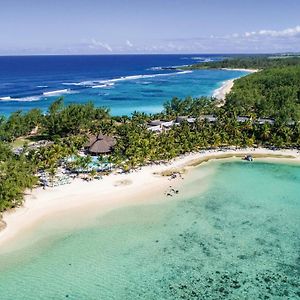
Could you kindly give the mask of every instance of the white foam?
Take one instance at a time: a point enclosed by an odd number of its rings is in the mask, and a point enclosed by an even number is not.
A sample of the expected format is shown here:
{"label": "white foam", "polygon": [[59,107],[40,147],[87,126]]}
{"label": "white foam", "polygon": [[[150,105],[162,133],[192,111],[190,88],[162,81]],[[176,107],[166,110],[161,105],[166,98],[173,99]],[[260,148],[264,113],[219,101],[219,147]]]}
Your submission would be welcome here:
{"label": "white foam", "polygon": [[69,90],[71,89],[61,89],[63,90],[58,90],[46,92],[43,93],[43,96],[56,96],[72,92]]}
{"label": "white foam", "polygon": [[108,83],[104,84],[96,85],[92,86],[92,88],[109,88],[113,86],[115,84],[113,83]]}
{"label": "white foam", "polygon": [[195,60],[199,62],[210,62],[214,61],[214,60],[210,58],[198,57],[193,57],[190,59]]}
{"label": "white foam", "polygon": [[201,57],[193,57],[190,59],[195,60],[205,60],[205,58]]}
{"label": "white foam", "polygon": [[185,64],[186,65],[180,65],[164,66],[165,67],[160,66],[152,67],[147,70],[163,70],[172,69],[176,70],[174,69],[180,69],[178,68],[189,66]]}
{"label": "white foam", "polygon": [[161,70],[164,68],[162,67],[153,67],[149,68],[149,70]]}
{"label": "white foam", "polygon": [[77,83],[72,82],[68,83],[62,83],[63,85],[74,86],[82,86],[94,88],[106,88],[113,85],[117,82],[135,80],[147,78],[151,78],[165,76],[171,76],[190,73],[194,72],[189,70],[187,71],[181,71],[170,73],[148,74],[150,75],[138,75],[124,76],[117,78],[109,79],[105,80],[101,80],[85,81]]}
{"label": "white foam", "polygon": [[3,101],[10,101],[11,99],[11,97],[9,96],[5,97],[0,97],[0,100]]}
{"label": "white foam", "polygon": [[76,91],[72,91],[69,89],[64,89],[62,90],[57,90],[53,91],[45,92],[41,95],[37,95],[25,97],[16,98],[8,96],[2,97],[0,97],[0,101],[14,101],[25,102],[38,101],[42,99],[42,97],[51,97],[58,96],[64,94],[78,93]]}
{"label": "white foam", "polygon": [[18,98],[14,98],[7,96],[9,97],[1,97],[0,100],[3,101],[16,101],[23,102],[21,101],[26,102],[37,101],[41,99],[41,97],[39,96],[33,96]]}
{"label": "white foam", "polygon": [[71,86],[82,86],[83,84],[83,86],[87,84],[88,83],[93,83],[90,81],[85,81],[87,82],[73,83],[74,82],[66,83],[62,83],[62,85]]}
{"label": "white foam", "polygon": [[47,88],[49,86],[45,85],[39,85],[36,87],[41,88]]}
{"label": "white foam", "polygon": [[15,97],[14,101],[22,101],[29,102],[34,101],[38,101],[42,98],[39,96],[28,96],[30,97],[25,97],[17,99]]}
{"label": "white foam", "polygon": [[108,86],[104,84],[100,85],[97,85],[91,87],[93,88],[104,88]]}
{"label": "white foam", "polygon": [[135,75],[122,77],[108,80],[103,80],[98,82],[102,84],[107,84],[107,83],[123,81],[131,80],[135,80],[147,78],[152,78],[156,77],[169,76],[179,75],[184,74],[191,73],[194,71],[188,70],[186,71],[182,71],[171,73],[161,73],[157,74],[141,75]]}

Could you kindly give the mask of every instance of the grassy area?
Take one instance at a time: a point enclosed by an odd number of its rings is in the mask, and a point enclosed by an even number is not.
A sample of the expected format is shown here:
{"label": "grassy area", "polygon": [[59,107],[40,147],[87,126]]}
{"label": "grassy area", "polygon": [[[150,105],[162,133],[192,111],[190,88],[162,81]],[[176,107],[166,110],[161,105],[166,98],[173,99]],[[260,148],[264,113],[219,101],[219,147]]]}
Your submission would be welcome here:
{"label": "grassy area", "polygon": [[11,144],[13,148],[23,147],[26,143],[30,144],[31,143],[36,142],[47,139],[47,136],[43,135],[34,135],[36,136],[32,136],[20,137],[13,141]]}
{"label": "grassy area", "polygon": [[19,137],[21,138],[18,138],[11,143],[12,147],[14,148],[18,148],[24,146],[24,145],[26,142],[29,143],[28,139],[23,137]]}

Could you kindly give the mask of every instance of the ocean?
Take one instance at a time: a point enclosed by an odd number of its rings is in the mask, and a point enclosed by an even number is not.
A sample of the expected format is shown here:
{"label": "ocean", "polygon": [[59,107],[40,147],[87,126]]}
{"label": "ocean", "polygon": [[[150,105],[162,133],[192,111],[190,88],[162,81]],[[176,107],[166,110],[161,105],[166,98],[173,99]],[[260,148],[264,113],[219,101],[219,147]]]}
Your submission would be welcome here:
{"label": "ocean", "polygon": [[[299,259],[300,235],[300,205],[299,196],[300,169],[299,165],[263,162],[256,161],[251,163],[235,160],[225,160],[206,163],[192,170],[179,189],[179,194],[171,200],[120,208],[102,216],[100,212],[91,225],[85,226],[84,215],[79,219],[73,218],[74,225],[79,223],[79,228],[49,234],[47,227],[40,226],[36,231],[34,243],[25,249],[0,256],[0,300],[75,299],[129,300],[144,299],[166,300],[186,299],[300,299],[300,263]],[[209,176],[201,176],[209,170]]]}
{"label": "ocean", "polygon": [[247,72],[218,70],[180,71],[173,69],[173,67],[192,64],[198,62],[211,61],[223,59],[222,55],[104,55],[96,55],[82,56],[0,56],[0,115],[7,116],[17,110],[27,111],[34,108],[39,108],[45,113],[50,104],[59,97],[63,96],[66,104],[71,103],[85,103],[91,100],[97,106],[104,106],[110,108],[112,115],[129,115],[135,111],[150,113],[160,112],[163,108],[163,103],[175,97],[183,98],[187,96],[197,97],[202,96],[211,96],[214,90],[221,86],[224,81],[245,75]]}

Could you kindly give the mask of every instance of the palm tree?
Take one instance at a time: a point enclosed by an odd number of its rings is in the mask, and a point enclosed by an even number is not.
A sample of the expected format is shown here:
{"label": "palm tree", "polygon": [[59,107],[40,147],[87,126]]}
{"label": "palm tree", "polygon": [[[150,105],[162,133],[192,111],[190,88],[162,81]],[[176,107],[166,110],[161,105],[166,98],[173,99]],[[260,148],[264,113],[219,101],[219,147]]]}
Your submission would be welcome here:
{"label": "palm tree", "polygon": [[262,125],[261,128],[260,139],[264,141],[270,140],[269,139],[271,135],[271,129],[269,124],[267,123],[266,123]]}

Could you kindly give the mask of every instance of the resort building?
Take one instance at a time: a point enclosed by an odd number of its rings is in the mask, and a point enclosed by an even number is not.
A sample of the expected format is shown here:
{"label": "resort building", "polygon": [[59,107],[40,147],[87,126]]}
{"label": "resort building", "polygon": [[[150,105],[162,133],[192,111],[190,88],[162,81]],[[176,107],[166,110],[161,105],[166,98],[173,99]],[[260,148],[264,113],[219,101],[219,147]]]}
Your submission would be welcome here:
{"label": "resort building", "polygon": [[171,128],[171,127],[175,125],[175,122],[172,120],[170,121],[154,120],[148,123],[147,129],[154,132],[162,132],[163,130],[167,130]]}
{"label": "resort building", "polygon": [[213,123],[217,121],[217,117],[213,115],[201,115],[199,118],[199,120],[205,120],[211,123]]}
{"label": "resort building", "polygon": [[257,121],[258,124],[260,125],[267,124],[274,125],[275,121],[274,119],[266,118],[259,118]]}
{"label": "resort building", "polygon": [[151,121],[150,121],[148,125],[151,126],[162,126],[160,125],[164,122],[160,120],[153,120]]}
{"label": "resort building", "polygon": [[154,126],[150,125],[146,128],[150,131],[155,132],[161,132],[162,130],[162,129],[161,125],[156,125]]}
{"label": "resort building", "polygon": [[252,117],[244,116],[238,116],[237,118],[237,122],[242,123],[253,120],[250,118]]}
{"label": "resort building", "polygon": [[181,123],[187,120],[188,118],[188,116],[177,116],[176,121],[176,123]]}
{"label": "resort building", "polygon": [[190,117],[188,118],[187,119],[188,124],[189,123],[193,123],[196,122],[196,118]]}
{"label": "resort building", "polygon": [[289,126],[293,126],[297,123],[294,121],[288,121],[287,124]]}
{"label": "resort building", "polygon": [[189,123],[194,123],[196,120],[197,119],[193,117],[183,116],[178,116],[176,119],[176,123],[183,123],[181,122],[185,121]]}
{"label": "resort building", "polygon": [[171,121],[162,121],[161,125],[162,127],[167,129],[172,127],[172,125],[173,127],[175,123],[172,119]]}
{"label": "resort building", "polygon": [[[159,133],[170,128],[175,125],[179,125],[184,122],[186,122],[190,124],[194,123],[198,120],[202,121],[206,121],[210,123],[214,123],[216,122],[218,118],[214,115],[201,115],[198,119],[194,117],[184,116],[177,116],[176,120],[167,121],[157,120],[150,121],[148,124],[147,129],[151,131]],[[248,116],[237,116],[237,119],[236,117],[237,122],[242,123],[250,121],[251,122],[255,122],[260,125],[267,124],[273,125],[275,124],[275,120],[270,118],[260,118],[255,121],[253,121],[252,117]],[[290,126],[294,125],[296,123],[293,121],[286,123]]]}
{"label": "resort building", "polygon": [[113,149],[117,142],[115,138],[110,136],[99,134],[97,135],[93,135],[89,136],[89,140],[85,147],[90,154],[93,155],[110,154],[113,150]]}

